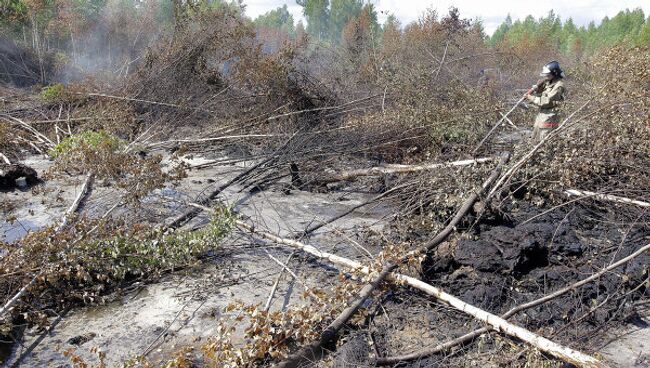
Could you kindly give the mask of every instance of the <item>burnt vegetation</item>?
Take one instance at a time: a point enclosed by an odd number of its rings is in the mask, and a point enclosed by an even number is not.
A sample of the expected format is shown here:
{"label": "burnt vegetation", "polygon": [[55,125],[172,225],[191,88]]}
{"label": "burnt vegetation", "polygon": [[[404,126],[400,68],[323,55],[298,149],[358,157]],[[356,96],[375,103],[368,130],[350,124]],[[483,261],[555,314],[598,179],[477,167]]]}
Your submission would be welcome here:
{"label": "burnt vegetation", "polygon": [[[0,66],[0,186],[4,229],[21,220],[20,203],[10,195],[47,195],[50,181],[76,180],[81,188],[57,213],[59,218],[19,238],[0,242],[0,295],[2,299],[0,334],[10,347],[20,345],[25,331],[47,332],[68,311],[106,303],[177,273],[192,277],[237,252],[267,252],[280,275],[266,305],[232,296],[210,323],[212,335],[152,352],[159,340],[121,360],[87,342],[64,353],[74,366],[252,367],[257,366],[468,366],[468,362],[498,366],[605,366],[599,353],[608,332],[647,320],[650,253],[650,79],[649,22],[639,10],[624,12],[596,27],[578,28],[552,14],[545,18],[505,23],[489,38],[479,22],[466,19],[454,8],[444,15],[429,10],[412,24],[402,25],[392,16],[379,26],[375,7],[359,1],[301,1],[307,23],[295,25],[285,6],[251,21],[237,2],[89,2],[77,9],[77,2],[28,0],[3,3]],[[304,228],[279,231],[281,220],[249,215],[242,203],[267,192],[283,196],[326,195],[342,200],[352,193],[369,194],[367,200],[329,218],[303,219]],[[560,126],[541,143],[528,140],[534,109],[519,108],[502,118],[538,77],[539,67],[557,58],[565,69],[568,93]],[[271,303],[283,273],[299,268],[304,295],[280,309]],[[366,209],[383,206],[390,209],[380,225],[341,230],[336,226]],[[30,349],[0,357],[14,366],[29,358]],[[625,17],[633,25],[628,37],[610,36]],[[35,154],[50,160],[41,173],[28,166]],[[182,192],[189,182],[201,188],[190,194]],[[558,354],[557,345],[572,349]],[[242,237],[252,244],[234,243]],[[503,124],[488,135],[498,120]],[[288,255],[287,262],[272,257]]]}

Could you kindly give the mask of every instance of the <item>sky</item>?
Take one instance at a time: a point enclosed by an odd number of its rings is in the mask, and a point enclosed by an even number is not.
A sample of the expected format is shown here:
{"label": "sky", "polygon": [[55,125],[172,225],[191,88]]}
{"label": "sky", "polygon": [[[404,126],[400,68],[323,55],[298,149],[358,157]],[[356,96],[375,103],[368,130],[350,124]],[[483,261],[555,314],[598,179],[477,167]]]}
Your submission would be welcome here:
{"label": "sky", "polygon": [[[564,20],[571,17],[578,26],[586,25],[592,20],[598,23],[605,16],[613,17],[620,11],[626,9],[642,8],[646,16],[650,15],[650,1],[646,0],[555,0],[533,1],[477,0],[373,0],[379,14],[379,20],[382,24],[388,14],[392,13],[405,25],[415,20],[428,9],[435,9],[440,14],[445,14],[452,5],[458,8],[462,17],[473,19],[480,18],[483,22],[484,28],[487,34],[491,35],[497,27],[501,24],[509,13],[514,20],[524,18],[528,15],[532,15],[537,18],[547,15],[549,11],[553,10]],[[252,18],[283,5],[287,4],[289,10],[293,15],[295,20],[304,19],[302,15],[302,8],[296,4],[294,0],[243,0],[247,6],[246,13]]]}

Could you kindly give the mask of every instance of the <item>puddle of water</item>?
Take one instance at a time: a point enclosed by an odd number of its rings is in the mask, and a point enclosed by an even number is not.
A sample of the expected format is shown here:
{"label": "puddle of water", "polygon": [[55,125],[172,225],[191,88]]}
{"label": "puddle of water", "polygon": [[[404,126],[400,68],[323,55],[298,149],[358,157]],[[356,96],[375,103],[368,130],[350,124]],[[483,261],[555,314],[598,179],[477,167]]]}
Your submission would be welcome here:
{"label": "puddle of water", "polygon": [[21,219],[11,223],[4,221],[0,224],[0,231],[2,234],[2,241],[6,243],[12,243],[18,240],[26,235],[32,231],[36,231],[46,226],[47,222],[42,219]]}

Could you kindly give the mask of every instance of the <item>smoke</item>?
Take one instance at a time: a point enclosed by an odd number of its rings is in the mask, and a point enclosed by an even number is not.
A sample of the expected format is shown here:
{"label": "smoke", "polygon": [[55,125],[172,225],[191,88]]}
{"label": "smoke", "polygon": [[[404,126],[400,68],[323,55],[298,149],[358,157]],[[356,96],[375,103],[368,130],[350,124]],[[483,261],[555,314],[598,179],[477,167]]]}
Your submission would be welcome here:
{"label": "smoke", "polygon": [[114,80],[125,76],[134,71],[142,56],[151,45],[162,36],[168,34],[171,27],[169,9],[164,7],[164,2],[152,1],[130,3],[118,0],[108,0],[102,8],[88,14],[88,18],[82,21],[76,19],[68,20],[63,31],[57,36],[56,43],[57,47],[50,50],[55,56],[55,65],[56,73],[52,80],[65,84],[89,77],[105,80]]}
{"label": "smoke", "polygon": [[20,87],[25,87],[46,81],[50,75],[50,69],[48,61],[43,59],[39,60],[38,56],[25,47],[21,47],[13,41],[0,35],[0,83],[7,84],[11,84]]}

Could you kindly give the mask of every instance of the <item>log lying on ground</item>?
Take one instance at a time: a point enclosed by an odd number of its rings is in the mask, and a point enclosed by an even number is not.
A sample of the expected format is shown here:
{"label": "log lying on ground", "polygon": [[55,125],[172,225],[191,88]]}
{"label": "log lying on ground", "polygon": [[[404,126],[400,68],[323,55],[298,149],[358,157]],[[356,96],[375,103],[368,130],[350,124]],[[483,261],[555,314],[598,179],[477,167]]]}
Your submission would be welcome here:
{"label": "log lying on ground", "polygon": [[[496,179],[503,166],[509,158],[509,154],[505,153],[501,155],[501,159],[488,178],[482,185],[469,196],[447,226],[436,236],[431,241],[427,243],[418,251],[408,253],[396,262],[391,262],[385,265],[381,273],[370,283],[364,286],[359,295],[349,307],[345,309],[341,315],[321,334],[320,339],[302,348],[277,367],[282,368],[294,368],[307,361],[313,361],[321,357],[327,349],[328,345],[335,341],[337,333],[348,320],[357,312],[359,308],[371,294],[374,290],[378,288],[388,274],[397,268],[397,265],[405,261],[411,256],[417,253],[425,253],[445,240],[452,232],[463,217],[467,214],[479,197]],[[341,215],[335,217],[331,220],[335,220],[351,212],[351,210]],[[307,235],[310,228],[304,232]]]}
{"label": "log lying on ground", "polygon": [[92,183],[95,175],[91,172],[87,176],[82,186],[80,191],[74,201],[68,209],[64,215],[62,220],[60,224],[56,227],[55,232],[58,232],[64,228],[68,223],[72,215],[72,214],[76,213],[80,205],[84,199],[89,194]]}
{"label": "log lying on ground", "polygon": [[646,208],[650,208],[650,203],[623,197],[613,195],[609,195],[588,191],[572,189],[569,189],[564,191],[565,194],[569,196],[575,196],[589,198],[594,198],[599,200],[616,202],[618,203],[629,204],[638,206]]}
{"label": "log lying on ground", "polygon": [[[555,343],[545,338],[535,334],[523,328],[512,324],[500,317],[471,305],[440,289],[415,278],[403,274],[393,273],[387,278],[399,284],[407,285],[424,292],[473,317],[489,325],[495,330],[516,338],[529,344],[540,350],[561,360],[575,365],[579,367],[592,368],[601,368],[606,366],[601,362],[590,356],[578,351]],[[321,251],[312,245],[306,244],[290,239],[282,238],[264,231],[260,230],[237,219],[236,226],[266,240],[306,252],[320,259],[326,260],[337,266],[343,266],[367,274],[371,272],[369,268],[358,262],[333,254]]]}
{"label": "log lying on ground", "polygon": [[510,157],[510,153],[502,153],[499,163],[491,173],[491,175],[482,183],[481,187],[476,190],[468,197],[447,226],[432,239],[425,244],[422,250],[425,251],[429,251],[446,239],[478,200],[483,193],[497,180],[502,168],[508,161]]}
{"label": "log lying on ground", "polygon": [[335,344],[338,333],[352,316],[356,313],[373,292],[388,276],[391,272],[395,269],[396,265],[387,265],[382,270],[371,282],[363,287],[358,296],[321,334],[319,339],[310,344],[303,347],[297,353],[293,354],[275,367],[280,368],[297,368],[308,362],[314,362],[320,359],[324,354],[333,349]]}
{"label": "log lying on ground", "polygon": [[487,158],[470,159],[443,163],[439,163],[420,165],[389,165],[364,169],[345,171],[328,177],[315,179],[315,182],[323,184],[340,181],[344,181],[366,176],[376,176],[390,174],[401,174],[412,173],[436,169],[446,167],[460,167],[469,165],[494,161],[495,157],[485,157]]}
{"label": "log lying on ground", "polygon": [[[547,295],[515,307],[503,314],[500,318],[507,319],[520,312],[525,310],[545,303],[591,282],[599,278],[605,274],[615,269],[628,263],[646,252],[650,250],[650,244],[648,244],[632,254],[614,263],[589,277]],[[489,331],[488,327],[482,327],[452,340],[408,354],[397,356],[378,358],[374,361],[376,365],[393,365],[409,361],[421,359],[436,354],[446,351],[456,346],[468,343],[483,334]]]}

